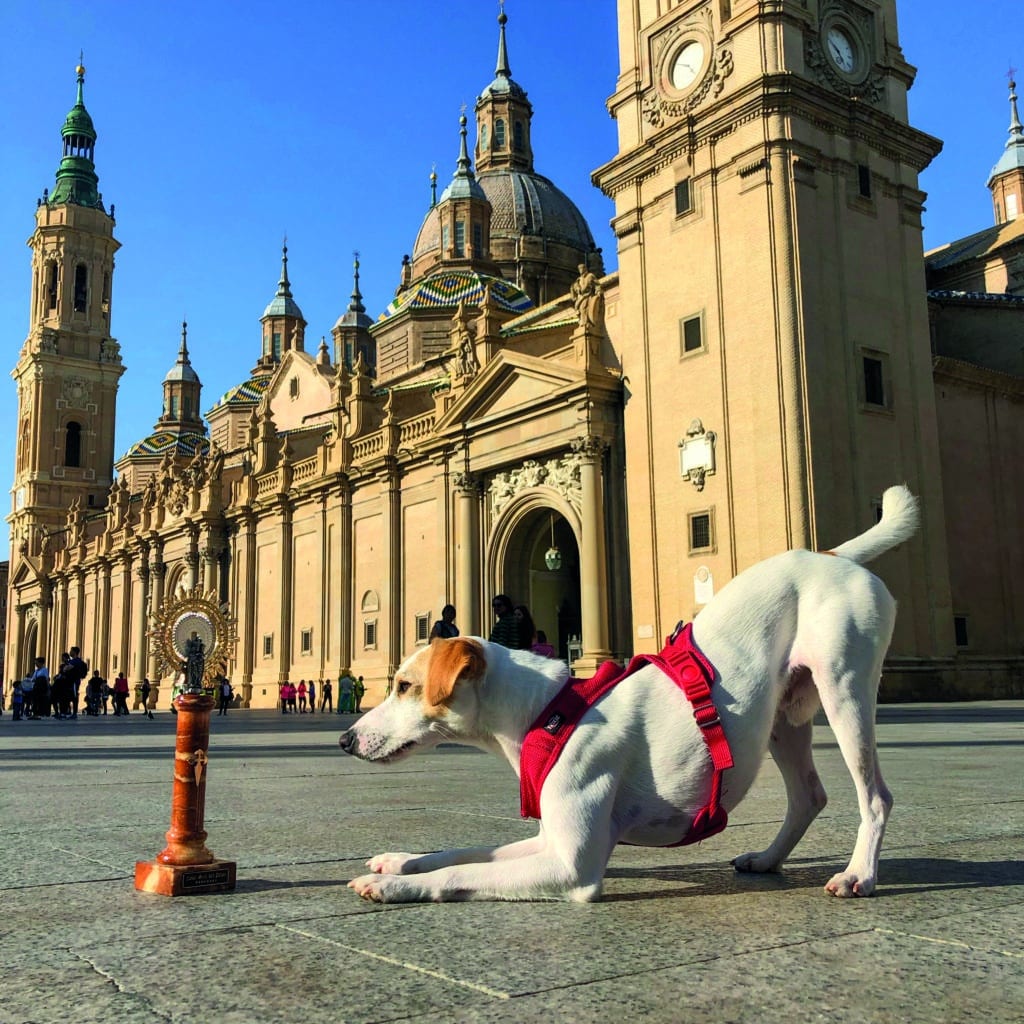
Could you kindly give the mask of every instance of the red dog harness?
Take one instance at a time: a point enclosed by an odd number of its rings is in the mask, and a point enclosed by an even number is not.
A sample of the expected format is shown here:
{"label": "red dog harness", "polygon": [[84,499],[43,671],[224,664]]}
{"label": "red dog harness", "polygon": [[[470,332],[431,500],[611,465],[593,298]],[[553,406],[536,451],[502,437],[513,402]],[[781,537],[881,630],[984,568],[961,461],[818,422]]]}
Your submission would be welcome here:
{"label": "red dog harness", "polygon": [[648,663],[656,665],[677,684],[692,704],[694,716],[708,748],[714,768],[710,798],[697,814],[685,836],[671,846],[687,845],[712,836],[723,830],[727,823],[727,813],[720,803],[723,770],[733,767],[732,755],[711,696],[715,669],[692,641],[692,626],[680,623],[659,654],[635,656],[624,670],[611,661],[603,664],[591,679],[570,679],[532,725],[524,740],[520,760],[521,815],[540,819],[540,794],[545,781],[584,713],[617,684]]}

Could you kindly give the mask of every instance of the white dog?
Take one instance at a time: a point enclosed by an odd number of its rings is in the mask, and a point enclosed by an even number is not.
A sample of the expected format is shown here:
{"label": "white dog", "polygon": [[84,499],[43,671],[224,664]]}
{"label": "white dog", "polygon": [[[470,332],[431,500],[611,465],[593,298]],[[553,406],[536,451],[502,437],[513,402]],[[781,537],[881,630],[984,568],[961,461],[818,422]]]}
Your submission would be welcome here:
{"label": "white dog", "polygon": [[[812,717],[822,706],[856,785],[861,821],[851,861],[824,886],[834,896],[869,896],[875,887],[880,848],[892,801],[878,766],[874,729],[877,689],[894,622],[896,604],[881,580],[860,566],[913,535],[918,523],[917,501],[904,486],[885,491],[881,522],[826,555],[798,549],[769,559],[737,575],[693,620],[693,640],[715,669],[712,695],[735,765],[724,772],[721,803],[727,812],[735,808],[753,783],[768,747],[783,775],[789,805],[780,832],[766,850],[737,857],[732,863],[742,872],[768,872],[783,863],[827,800],[812,760]],[[380,902],[542,898],[599,899],[608,859],[618,842],[658,847],[676,843],[708,799],[714,773],[709,750],[685,694],[657,666],[648,664],[606,694],[585,714],[544,784],[540,800],[542,825],[538,836],[501,847],[454,850],[428,854],[384,853],[366,862],[372,872],[348,883],[362,897]],[[398,669],[392,694],[339,738],[343,751],[374,763],[389,763],[444,741],[459,741],[503,754],[517,771],[526,732],[567,680],[565,664],[470,637],[437,641],[408,658]]]}

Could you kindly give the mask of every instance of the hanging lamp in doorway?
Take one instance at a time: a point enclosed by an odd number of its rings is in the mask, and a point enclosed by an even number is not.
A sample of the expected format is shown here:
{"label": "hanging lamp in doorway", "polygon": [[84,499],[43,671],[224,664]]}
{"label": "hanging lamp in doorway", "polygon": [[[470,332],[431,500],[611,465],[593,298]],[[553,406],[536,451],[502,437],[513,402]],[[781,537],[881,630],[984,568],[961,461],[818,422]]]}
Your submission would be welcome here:
{"label": "hanging lamp in doorway", "polygon": [[554,530],[554,518],[552,514],[550,518],[551,544],[544,556],[545,565],[549,571],[556,572],[562,567],[562,556],[559,548],[555,545]]}

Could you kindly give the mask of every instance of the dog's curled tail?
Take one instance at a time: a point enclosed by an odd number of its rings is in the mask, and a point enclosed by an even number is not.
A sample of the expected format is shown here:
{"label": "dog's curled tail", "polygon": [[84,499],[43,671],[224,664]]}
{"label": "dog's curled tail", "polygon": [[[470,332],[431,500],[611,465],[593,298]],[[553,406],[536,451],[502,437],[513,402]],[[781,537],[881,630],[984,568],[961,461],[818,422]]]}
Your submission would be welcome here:
{"label": "dog's curled tail", "polygon": [[883,494],[881,519],[877,524],[862,534],[833,549],[832,553],[860,564],[868,563],[913,535],[918,528],[920,519],[918,500],[904,484],[888,488]]}

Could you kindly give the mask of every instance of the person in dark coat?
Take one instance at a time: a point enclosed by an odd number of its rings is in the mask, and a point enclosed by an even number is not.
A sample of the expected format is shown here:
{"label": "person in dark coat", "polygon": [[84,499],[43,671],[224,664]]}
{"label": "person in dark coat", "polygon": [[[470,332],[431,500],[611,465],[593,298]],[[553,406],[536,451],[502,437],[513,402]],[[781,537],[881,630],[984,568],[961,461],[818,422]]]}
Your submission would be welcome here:
{"label": "person in dark coat", "polygon": [[515,616],[511,599],[506,595],[500,594],[495,596],[492,602],[492,607],[497,619],[488,638],[490,642],[495,643],[510,649],[522,649],[519,621]]}

